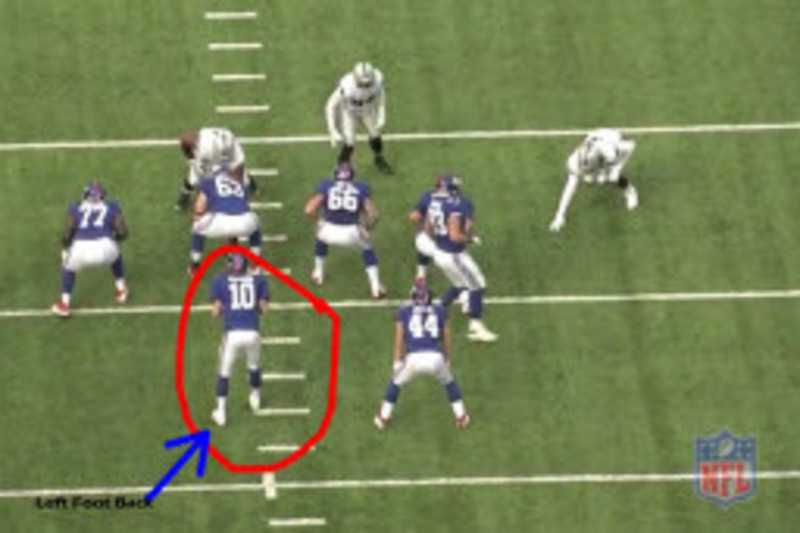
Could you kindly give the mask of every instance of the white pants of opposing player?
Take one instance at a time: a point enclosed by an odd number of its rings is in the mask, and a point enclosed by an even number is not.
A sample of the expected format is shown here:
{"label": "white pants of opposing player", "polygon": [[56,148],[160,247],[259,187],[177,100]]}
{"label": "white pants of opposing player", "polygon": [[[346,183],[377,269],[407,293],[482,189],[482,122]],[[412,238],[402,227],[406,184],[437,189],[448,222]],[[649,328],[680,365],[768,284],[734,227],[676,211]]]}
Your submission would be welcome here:
{"label": "white pants of opposing player", "polygon": [[118,243],[110,238],[100,238],[102,239],[84,240],[74,240],[68,251],[67,255],[64,261],[64,268],[71,271],[79,271],[85,268],[98,266],[109,265],[115,262],[120,254]]}
{"label": "white pants of opposing player", "polygon": [[440,385],[446,385],[452,381],[453,377],[448,364],[446,362],[442,353],[435,351],[422,351],[420,352],[413,352],[405,356],[404,364],[396,373],[393,378],[394,383],[399,386],[403,386],[419,375],[432,375]]}
{"label": "white pants of opposing player", "polygon": [[437,249],[434,255],[434,261],[454,287],[472,291],[486,288],[486,283],[484,275],[469,253],[465,251],[457,253],[453,253],[442,251]]}
{"label": "white pants of opposing player", "polygon": [[225,333],[220,344],[219,352],[220,358],[219,371],[219,375],[225,378],[230,377],[232,368],[239,354],[244,353],[247,360],[247,365],[250,370],[259,367],[259,362],[261,339],[258,331],[246,330],[232,330]]}
{"label": "white pants of opposing player", "polygon": [[221,213],[207,213],[195,221],[193,225],[193,231],[205,237],[216,239],[248,237],[258,229],[259,225],[259,220],[257,215],[252,212],[248,212],[237,215],[232,215]]}
{"label": "white pants of opposing player", "polygon": [[371,239],[364,229],[358,225],[338,225],[323,221],[319,225],[317,233],[317,238],[325,244],[352,248],[357,248],[363,251],[372,248]]}
{"label": "white pants of opposing player", "polygon": [[370,138],[378,137],[380,133],[378,126],[378,113],[377,109],[363,109],[360,113],[356,113],[343,109],[339,113],[337,120],[337,127],[345,142],[349,146],[354,146],[356,139],[356,128],[359,124],[363,126]]}

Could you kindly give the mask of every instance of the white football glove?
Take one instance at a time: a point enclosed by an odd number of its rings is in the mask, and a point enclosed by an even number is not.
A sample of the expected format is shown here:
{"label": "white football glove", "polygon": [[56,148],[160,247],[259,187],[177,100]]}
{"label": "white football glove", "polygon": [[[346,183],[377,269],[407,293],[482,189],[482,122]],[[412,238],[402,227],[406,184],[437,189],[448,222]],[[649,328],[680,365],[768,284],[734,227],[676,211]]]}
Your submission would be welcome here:
{"label": "white football glove", "polygon": [[477,235],[472,235],[470,239],[471,244],[478,246],[482,245],[482,239]]}
{"label": "white football glove", "polygon": [[554,218],[549,228],[551,232],[558,232],[563,228],[565,224],[565,219],[562,217],[558,217]]}

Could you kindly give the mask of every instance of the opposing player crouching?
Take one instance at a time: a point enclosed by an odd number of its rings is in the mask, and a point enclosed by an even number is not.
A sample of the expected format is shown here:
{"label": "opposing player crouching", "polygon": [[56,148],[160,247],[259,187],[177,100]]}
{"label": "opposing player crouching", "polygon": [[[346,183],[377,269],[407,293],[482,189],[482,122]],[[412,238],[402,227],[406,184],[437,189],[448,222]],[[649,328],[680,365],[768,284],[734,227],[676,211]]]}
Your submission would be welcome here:
{"label": "opposing player crouching", "polygon": [[231,254],[228,259],[228,272],[217,276],[212,282],[210,296],[212,304],[212,315],[216,317],[223,316],[224,331],[219,350],[219,367],[216,385],[217,407],[212,413],[212,418],[217,425],[222,426],[226,424],[226,408],[231,370],[238,355],[243,352],[246,356],[250,387],[249,405],[254,412],[260,408],[261,369],[259,363],[261,341],[259,315],[265,313],[268,308],[269,295],[266,282],[263,277],[248,272],[246,258],[240,254]]}
{"label": "opposing player crouching", "polygon": [[611,129],[597,129],[590,132],[582,143],[570,156],[567,162],[568,178],[561,196],[557,212],[550,226],[550,231],[557,232],[564,227],[566,220],[566,212],[581,179],[588,183],[595,183],[602,184],[607,182],[615,184],[622,190],[628,210],[634,210],[638,204],[638,194],[632,183],[620,174],[630,158],[636,146],[634,140],[624,140],[620,131]]}
{"label": "opposing player crouching", "polygon": [[260,255],[262,240],[258,217],[250,208],[248,199],[241,178],[236,178],[223,171],[209,178],[205,178],[200,181],[194,208],[194,221],[192,229],[190,259],[191,259],[190,274],[198,268],[204,248],[205,238],[228,239],[248,238],[250,250],[256,255]]}
{"label": "opposing player crouching", "polygon": [[189,205],[191,194],[197,187],[201,179],[211,176],[221,171],[227,172],[244,183],[252,195],[257,191],[256,181],[245,171],[245,154],[238,140],[230,130],[222,128],[208,127],[196,131],[192,130],[182,133],[180,139],[180,146],[188,164],[188,173],[175,206],[177,210],[186,210]]}
{"label": "opposing player crouching", "polygon": [[379,215],[371,196],[369,187],[364,183],[355,179],[355,171],[349,162],[338,163],[334,173],[334,179],[323,180],[318,186],[316,192],[306,203],[305,214],[318,222],[318,227],[316,235],[312,280],[319,285],[323,284],[325,260],[330,245],[360,249],[372,297],[377,299],[385,297],[385,289],[381,283],[377,260],[370,234],[377,223]]}
{"label": "opposing player crouching", "polygon": [[52,310],[57,316],[66,317],[71,315],[70,305],[77,272],[89,267],[110,265],[115,281],[115,299],[121,304],[127,300],[129,292],[124,276],[123,260],[118,243],[128,237],[128,231],[119,203],[106,201],[106,192],[99,181],[93,181],[84,188],[82,201],[70,204],[62,239],[62,293],[60,301],[52,306]]}
{"label": "opposing player crouching", "polygon": [[373,422],[380,429],[385,429],[392,415],[399,396],[401,387],[419,375],[431,375],[444,387],[454,415],[457,427],[463,428],[467,426],[470,420],[465,408],[460,388],[451,372],[452,346],[450,329],[446,321],[446,311],[442,305],[433,303],[426,282],[418,278],[412,290],[410,303],[399,308],[396,321],[394,345],[393,375],[387,388],[383,402]]}

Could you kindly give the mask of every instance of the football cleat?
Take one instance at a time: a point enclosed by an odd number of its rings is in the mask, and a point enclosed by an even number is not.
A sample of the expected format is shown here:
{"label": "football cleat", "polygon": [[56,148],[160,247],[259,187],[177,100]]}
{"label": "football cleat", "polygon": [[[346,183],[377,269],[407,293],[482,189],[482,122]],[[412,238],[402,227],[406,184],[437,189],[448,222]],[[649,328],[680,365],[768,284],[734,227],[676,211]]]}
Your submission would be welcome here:
{"label": "football cleat", "polygon": [[250,407],[254,412],[260,409],[261,400],[260,391],[255,390],[250,392],[249,399],[249,403],[248,401]]}
{"label": "football cleat", "polygon": [[388,419],[386,419],[382,418],[379,414],[374,417],[373,422],[375,425],[377,429],[382,430],[386,428],[388,424]]}
{"label": "football cleat", "polygon": [[226,422],[226,414],[224,410],[218,408],[213,411],[211,415],[213,421],[219,426],[225,426]]}
{"label": "football cleat", "polygon": [[372,298],[376,300],[378,300],[382,299],[386,297],[386,288],[381,285],[380,285],[377,290],[372,293]]}
{"label": "football cleat", "polygon": [[469,340],[480,342],[494,342],[499,338],[498,335],[492,332],[481,322],[474,322],[470,324],[467,336]]}
{"label": "football cleat", "polygon": [[319,286],[323,285],[324,281],[324,276],[322,272],[323,271],[316,270],[312,271],[311,278],[314,283]]}
{"label": "football cleat", "polygon": [[127,301],[129,294],[129,289],[126,287],[125,289],[119,290],[120,289],[115,290],[115,299],[118,303],[123,304]]}
{"label": "football cleat", "polygon": [[631,211],[635,209],[638,205],[638,194],[635,188],[631,183],[625,188],[624,195],[627,209]]}
{"label": "football cleat", "polygon": [[464,429],[468,426],[470,422],[470,418],[468,414],[464,414],[464,415],[455,419],[455,423],[456,427],[460,429]]}
{"label": "football cleat", "polygon": [[385,174],[390,175],[394,173],[393,169],[384,156],[380,155],[376,155],[374,161],[376,167],[381,173]]}
{"label": "football cleat", "polygon": [[71,311],[69,305],[60,300],[51,307],[51,311],[58,316],[63,318],[67,318],[71,316]]}

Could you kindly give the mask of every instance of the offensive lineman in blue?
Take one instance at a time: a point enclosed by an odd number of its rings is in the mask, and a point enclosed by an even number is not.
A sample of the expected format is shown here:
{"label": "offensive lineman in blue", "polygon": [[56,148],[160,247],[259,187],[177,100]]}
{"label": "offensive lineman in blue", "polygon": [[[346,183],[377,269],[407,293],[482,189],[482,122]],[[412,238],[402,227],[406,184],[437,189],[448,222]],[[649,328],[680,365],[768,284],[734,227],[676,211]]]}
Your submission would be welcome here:
{"label": "offensive lineman in blue", "polygon": [[194,206],[194,221],[192,230],[190,259],[191,257],[190,273],[194,273],[200,262],[206,237],[217,239],[229,239],[248,238],[250,249],[255,255],[260,255],[262,239],[258,217],[250,208],[248,197],[242,177],[224,169],[211,176],[200,180]]}
{"label": "offensive lineman in blue", "polygon": [[443,216],[443,207],[452,194],[448,189],[458,185],[453,176],[444,176],[437,177],[434,188],[423,193],[415,206],[408,214],[408,219],[417,230],[417,235],[415,239],[415,244],[417,251],[417,278],[426,278],[428,265],[436,252],[436,236],[446,233]]}
{"label": "offensive lineman in blue", "polygon": [[446,321],[446,312],[443,306],[433,302],[428,287],[424,279],[417,279],[411,294],[411,302],[400,307],[397,316],[395,331],[393,375],[385,394],[384,400],[374,420],[376,427],[383,430],[387,425],[392,415],[399,396],[401,387],[420,374],[432,375],[445,389],[454,414],[456,426],[463,429],[469,424],[470,418],[466,411],[459,386],[451,373],[452,345],[450,329]]}
{"label": "offensive lineman in blue", "polygon": [[260,315],[268,310],[269,294],[266,282],[262,276],[248,272],[246,257],[240,254],[231,254],[228,259],[229,264],[227,273],[216,276],[212,282],[210,297],[212,304],[212,316],[223,318],[224,332],[219,349],[219,367],[216,385],[217,407],[212,413],[212,418],[217,425],[222,426],[226,424],[226,404],[232,367],[239,353],[244,352],[246,356],[251,390],[248,403],[254,412],[260,408],[261,371],[259,363],[261,339],[259,321]]}
{"label": "offensive lineman in blue", "polygon": [[340,162],[334,172],[334,179],[324,180],[319,184],[315,193],[307,202],[304,210],[306,215],[318,221],[315,248],[314,266],[311,279],[320,286],[324,281],[324,265],[329,245],[357,248],[361,250],[372,297],[378,299],[385,297],[385,290],[380,281],[377,259],[372,242],[371,233],[378,221],[379,215],[368,186],[364,183],[355,179],[355,171],[348,162]]}
{"label": "offensive lineman in blue", "polygon": [[82,201],[69,204],[67,219],[62,238],[62,292],[61,299],[51,307],[54,314],[65,318],[71,315],[70,303],[76,277],[76,272],[88,267],[110,265],[115,281],[115,299],[121,304],[127,300],[129,292],[124,275],[123,261],[119,245],[129,234],[119,203],[106,200],[106,191],[96,179],[85,187]]}

